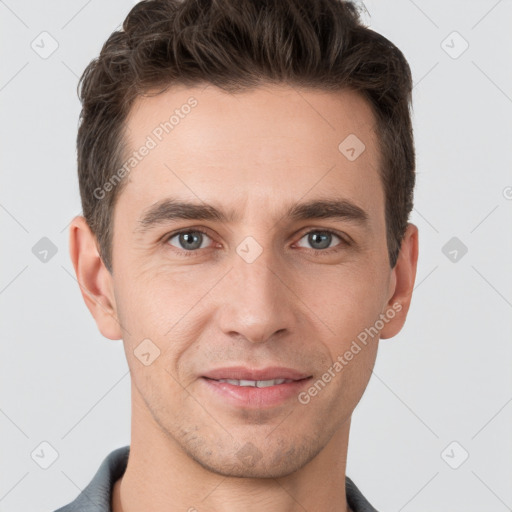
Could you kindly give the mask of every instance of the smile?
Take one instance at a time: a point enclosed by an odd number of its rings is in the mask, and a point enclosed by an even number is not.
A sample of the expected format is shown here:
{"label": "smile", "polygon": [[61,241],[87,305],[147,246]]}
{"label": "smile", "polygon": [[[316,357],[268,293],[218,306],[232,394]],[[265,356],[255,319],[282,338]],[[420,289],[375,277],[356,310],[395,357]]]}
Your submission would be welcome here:
{"label": "smile", "polygon": [[246,380],[224,379],[220,379],[216,382],[224,382],[232,385],[239,386],[249,386],[261,388],[274,386],[294,381],[290,379],[283,379],[261,380]]}

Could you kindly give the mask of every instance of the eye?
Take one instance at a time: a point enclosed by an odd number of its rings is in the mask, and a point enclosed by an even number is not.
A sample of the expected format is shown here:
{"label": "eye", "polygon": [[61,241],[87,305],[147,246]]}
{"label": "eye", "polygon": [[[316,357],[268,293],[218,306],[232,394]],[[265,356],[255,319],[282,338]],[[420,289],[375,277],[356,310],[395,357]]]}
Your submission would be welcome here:
{"label": "eye", "polygon": [[[323,230],[312,230],[304,234],[304,236],[299,240],[303,240],[305,238],[310,245],[312,250],[320,252],[327,253],[338,250],[339,245],[344,245],[349,244],[342,237],[331,231]],[[341,242],[341,244],[340,243],[333,247],[329,247],[333,241],[333,237]],[[303,247],[299,242],[299,246]]]}
{"label": "eye", "polygon": [[[175,247],[182,250],[189,251],[193,251],[207,247],[207,244],[205,244],[205,238],[211,240],[207,233],[201,230],[195,229],[189,229],[174,234],[169,237],[166,242]],[[171,242],[176,238],[176,244]]]}
{"label": "eye", "polygon": [[[200,249],[208,248],[208,241],[212,242],[212,238],[207,233],[207,232],[197,228],[192,229],[188,228],[167,236],[164,243],[171,245],[176,248],[178,253],[180,252],[185,256],[191,256]],[[300,247],[305,247],[300,243],[304,238],[310,246],[311,251],[316,254],[327,254],[338,251],[344,246],[349,246],[350,242],[346,240],[341,236],[332,231],[315,229],[305,233],[296,244]],[[333,247],[330,245],[338,239],[338,243]]]}

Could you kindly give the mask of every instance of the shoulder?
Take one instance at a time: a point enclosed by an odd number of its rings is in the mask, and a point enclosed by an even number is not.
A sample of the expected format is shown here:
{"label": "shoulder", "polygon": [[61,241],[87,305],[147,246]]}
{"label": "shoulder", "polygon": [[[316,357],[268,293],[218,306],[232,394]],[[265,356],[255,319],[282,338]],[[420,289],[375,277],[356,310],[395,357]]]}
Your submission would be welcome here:
{"label": "shoulder", "polygon": [[112,451],[112,452],[105,457],[96,473],[90,482],[76,498],[76,499],[67,505],[56,510],[55,512],[111,512],[110,506],[113,486],[118,479],[123,475],[127,465],[130,447],[128,445]]}
{"label": "shoulder", "polygon": [[378,512],[369,502],[362,493],[353,481],[346,475],[345,480],[346,498],[347,502],[352,512]]}

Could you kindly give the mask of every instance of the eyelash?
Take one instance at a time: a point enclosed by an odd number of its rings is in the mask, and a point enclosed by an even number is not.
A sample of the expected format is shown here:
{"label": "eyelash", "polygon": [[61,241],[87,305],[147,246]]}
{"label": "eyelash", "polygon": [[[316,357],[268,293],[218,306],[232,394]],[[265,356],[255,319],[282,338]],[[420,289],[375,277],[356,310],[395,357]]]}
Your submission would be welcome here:
{"label": "eyelash", "polygon": [[[327,255],[341,250],[341,246],[349,246],[352,244],[346,238],[336,231],[324,229],[312,229],[301,234],[299,241],[307,235],[311,233],[324,233],[334,235],[342,241],[339,244],[333,247],[325,249],[306,249],[314,256],[318,256]],[[196,256],[200,249],[190,250],[181,250],[175,246],[171,246],[168,242],[177,235],[184,233],[201,233],[210,238],[212,238],[206,230],[199,228],[187,228],[172,233],[163,237],[163,243],[171,247],[179,254],[185,257],[191,257]]]}

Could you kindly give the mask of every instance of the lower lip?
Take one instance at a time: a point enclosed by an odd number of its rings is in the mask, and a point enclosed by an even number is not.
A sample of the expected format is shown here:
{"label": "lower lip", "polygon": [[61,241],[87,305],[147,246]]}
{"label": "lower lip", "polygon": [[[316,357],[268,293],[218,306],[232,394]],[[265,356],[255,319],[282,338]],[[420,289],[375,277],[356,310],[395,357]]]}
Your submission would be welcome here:
{"label": "lower lip", "polygon": [[236,406],[259,409],[273,407],[281,404],[292,398],[296,398],[300,392],[310,381],[311,377],[300,380],[267,387],[260,388],[251,386],[239,386],[202,377],[201,379],[211,391],[224,400]]}

